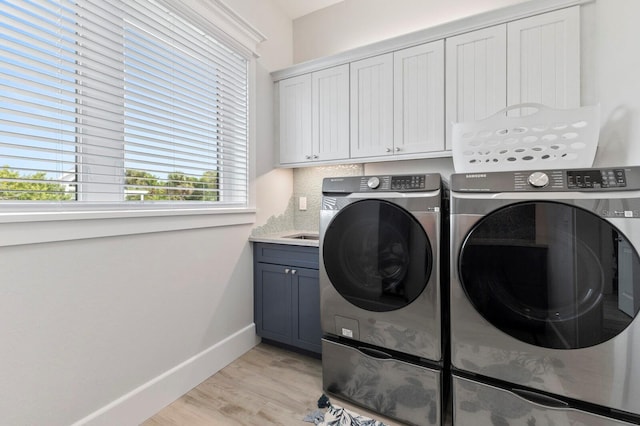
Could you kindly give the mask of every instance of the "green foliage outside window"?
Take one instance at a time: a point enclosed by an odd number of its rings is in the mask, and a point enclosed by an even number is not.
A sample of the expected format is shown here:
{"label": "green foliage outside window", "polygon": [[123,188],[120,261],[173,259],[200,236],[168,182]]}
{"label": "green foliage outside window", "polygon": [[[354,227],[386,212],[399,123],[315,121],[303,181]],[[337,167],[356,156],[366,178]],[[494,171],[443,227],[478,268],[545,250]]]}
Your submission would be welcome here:
{"label": "green foliage outside window", "polygon": [[[218,201],[218,171],[207,171],[200,178],[189,176],[179,172],[170,173],[164,180],[148,172],[128,169],[126,173],[126,193],[125,200],[130,201],[138,201],[142,200],[155,201]],[[69,185],[60,184],[47,178],[45,172],[38,172],[31,174],[21,174],[17,171],[11,170],[7,165],[0,169],[0,200],[57,201],[55,200],[70,201],[75,200],[74,183],[70,181]]]}
{"label": "green foliage outside window", "polygon": [[31,174],[20,175],[19,172],[10,169],[5,165],[0,171],[0,200],[73,200],[75,196],[66,191],[65,186],[54,182],[47,182],[46,174],[43,172],[38,172]]}
{"label": "green foliage outside window", "polygon": [[200,178],[186,175],[180,172],[176,172],[168,174],[167,179],[163,180],[152,174],[143,171],[127,169],[126,172],[126,200],[175,201],[218,201],[218,171],[207,171]]}

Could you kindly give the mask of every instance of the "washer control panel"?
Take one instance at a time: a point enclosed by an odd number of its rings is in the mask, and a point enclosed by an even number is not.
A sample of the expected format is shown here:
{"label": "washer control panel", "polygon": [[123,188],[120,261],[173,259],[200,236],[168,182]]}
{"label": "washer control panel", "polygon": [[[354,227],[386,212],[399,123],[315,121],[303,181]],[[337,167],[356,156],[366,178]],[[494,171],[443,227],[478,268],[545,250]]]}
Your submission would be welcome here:
{"label": "washer control panel", "polygon": [[408,175],[404,176],[391,176],[390,189],[393,190],[425,190],[425,175]]}
{"label": "washer control panel", "polygon": [[402,192],[413,191],[424,191],[426,188],[426,175],[399,175],[397,176],[365,176],[361,178],[359,192],[368,192],[372,190],[387,191],[398,191]]}
{"label": "washer control panel", "polygon": [[626,181],[625,170],[621,168],[619,169],[611,169],[567,171],[567,185],[569,189],[588,188],[617,188],[626,187],[627,182]]}
{"label": "washer control panel", "polygon": [[504,192],[549,192],[578,191],[582,192],[624,190],[640,190],[640,166],[595,169],[583,169],[499,172],[475,173],[463,173],[453,174],[451,180],[451,190],[461,192],[487,192],[491,193]]}
{"label": "washer control panel", "polygon": [[353,176],[325,178],[323,181],[323,193],[360,193],[383,192],[421,192],[439,190],[441,187],[441,179],[439,174],[414,174],[410,175],[388,175],[366,176]]}

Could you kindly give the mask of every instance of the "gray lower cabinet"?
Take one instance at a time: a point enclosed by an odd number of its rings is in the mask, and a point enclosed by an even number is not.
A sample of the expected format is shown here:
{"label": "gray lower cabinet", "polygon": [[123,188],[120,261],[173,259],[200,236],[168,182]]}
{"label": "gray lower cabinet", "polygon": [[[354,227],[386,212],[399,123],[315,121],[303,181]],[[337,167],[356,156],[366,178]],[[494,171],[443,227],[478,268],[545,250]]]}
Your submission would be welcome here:
{"label": "gray lower cabinet", "polygon": [[254,316],[257,334],[264,338],[316,353],[321,353],[321,336],[318,266],[319,259],[318,248],[282,244],[254,243]]}

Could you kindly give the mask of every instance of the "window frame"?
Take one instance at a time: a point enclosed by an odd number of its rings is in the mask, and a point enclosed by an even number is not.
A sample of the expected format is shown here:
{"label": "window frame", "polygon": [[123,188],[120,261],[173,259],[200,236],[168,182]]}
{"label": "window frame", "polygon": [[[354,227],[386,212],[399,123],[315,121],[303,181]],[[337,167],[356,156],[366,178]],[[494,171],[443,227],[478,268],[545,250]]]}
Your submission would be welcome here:
{"label": "window frame", "polygon": [[[152,203],[103,202],[95,203],[86,201],[72,202],[3,202],[0,208],[0,232],[4,236],[0,240],[0,247],[4,246],[130,234],[210,227],[249,224],[255,222],[255,104],[257,44],[267,39],[242,18],[218,0],[183,2],[177,4],[169,0],[156,0],[156,2],[181,18],[209,31],[214,36],[243,56],[247,61],[247,89],[248,93],[247,122],[247,205],[233,205],[183,202],[175,203],[166,202]],[[44,228],[45,232],[34,232],[36,228]]]}

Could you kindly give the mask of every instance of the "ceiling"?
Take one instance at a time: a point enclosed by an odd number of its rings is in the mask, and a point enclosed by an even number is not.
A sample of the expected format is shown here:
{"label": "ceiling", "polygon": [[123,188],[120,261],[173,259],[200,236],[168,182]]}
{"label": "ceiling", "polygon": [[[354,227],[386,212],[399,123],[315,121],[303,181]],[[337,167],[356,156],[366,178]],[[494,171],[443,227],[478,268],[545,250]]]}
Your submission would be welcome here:
{"label": "ceiling", "polygon": [[342,2],[344,0],[273,0],[278,3],[291,19],[295,19],[331,5]]}

